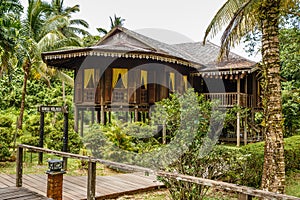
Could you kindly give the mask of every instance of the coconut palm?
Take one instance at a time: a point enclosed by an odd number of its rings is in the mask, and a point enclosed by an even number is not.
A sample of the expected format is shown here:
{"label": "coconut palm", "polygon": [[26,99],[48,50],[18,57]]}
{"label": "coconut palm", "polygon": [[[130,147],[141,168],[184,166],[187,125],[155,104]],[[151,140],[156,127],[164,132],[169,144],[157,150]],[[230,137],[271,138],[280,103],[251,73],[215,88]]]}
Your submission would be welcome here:
{"label": "coconut palm", "polygon": [[6,0],[2,0],[0,6],[0,67],[0,76],[2,75],[3,71],[8,71],[8,74],[11,70],[13,65],[12,60],[11,58],[15,49],[17,43],[18,31],[20,27],[20,14],[22,10],[22,6],[20,5],[18,1]]}
{"label": "coconut palm", "polygon": [[63,16],[68,18],[69,20],[69,24],[61,28],[61,32],[67,37],[73,37],[75,38],[81,36],[87,36],[91,34],[83,28],[89,28],[89,25],[85,20],[81,19],[72,19],[72,14],[76,13],[80,11],[79,5],[77,5],[70,7],[65,7],[64,4],[64,0],[52,0],[51,4],[50,5],[51,9],[49,10],[48,15]]}
{"label": "coconut palm", "polygon": [[72,47],[81,45],[81,43],[77,38],[67,37],[62,33],[62,27],[66,27],[69,23],[69,17],[60,15],[47,15],[52,6],[41,0],[28,0],[28,7],[25,19],[22,23],[22,27],[20,31],[20,38],[18,48],[18,56],[19,62],[22,66],[24,73],[21,106],[17,126],[20,130],[22,128],[23,118],[25,107],[25,101],[27,82],[30,77],[47,79],[48,75],[53,76],[55,75],[65,79],[69,83],[73,83],[73,80],[69,77],[60,72],[48,68],[46,64],[42,61],[41,52],[53,50],[68,46]]}
{"label": "coconut palm", "polygon": [[[109,17],[110,19],[110,30],[111,30],[116,27],[119,26],[123,26],[124,24],[125,19],[121,18],[122,17],[117,17],[115,13],[114,15],[114,19],[113,20],[111,16]],[[98,32],[101,34],[106,34],[109,32],[106,29],[102,28],[97,28]]]}
{"label": "coconut palm", "polygon": [[279,42],[278,38],[279,32],[279,20],[281,15],[288,13],[289,10],[296,5],[296,0],[228,0],[218,11],[209,25],[205,33],[204,42],[209,35],[214,36],[221,31],[224,25],[227,25],[221,39],[221,44],[220,59],[229,52],[230,48],[239,43],[243,36],[257,28],[262,32],[262,65],[261,69],[264,80],[262,85],[263,89],[263,105],[265,122],[264,131],[265,141],[264,160],[264,164],[261,189],[270,191],[283,193],[285,184],[285,167],[284,160],[283,137],[283,122],[282,113],[281,92],[280,75]]}

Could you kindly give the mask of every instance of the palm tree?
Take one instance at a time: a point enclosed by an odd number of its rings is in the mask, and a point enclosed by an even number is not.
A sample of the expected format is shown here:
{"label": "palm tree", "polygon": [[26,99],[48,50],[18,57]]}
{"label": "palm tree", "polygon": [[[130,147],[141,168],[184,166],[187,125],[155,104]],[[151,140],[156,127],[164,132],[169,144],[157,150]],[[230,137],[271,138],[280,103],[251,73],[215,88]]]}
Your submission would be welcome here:
{"label": "palm tree", "polygon": [[24,74],[21,105],[20,108],[20,113],[18,120],[17,126],[20,130],[22,128],[24,111],[25,109],[25,102],[27,83],[28,79],[32,76],[41,77],[47,79],[47,75],[55,75],[66,78],[68,82],[73,81],[68,77],[63,74],[63,73],[49,69],[46,64],[42,61],[41,54],[43,52],[57,49],[68,46],[80,46],[81,42],[77,38],[67,37],[62,33],[62,27],[66,27],[69,23],[69,19],[67,16],[55,15],[48,15],[49,10],[51,9],[50,5],[46,3],[41,0],[29,0],[28,7],[25,19],[22,23],[22,28],[20,31],[20,38],[18,48],[18,56],[19,62],[22,66]]}
{"label": "palm tree", "polygon": [[[111,16],[109,17],[110,19],[110,30],[111,30],[116,27],[119,26],[121,26],[121,28],[124,24],[125,19],[121,18],[122,17],[117,17],[115,13],[114,15],[114,19],[113,20]],[[106,34],[109,32],[106,29],[102,28],[97,28],[98,32],[101,34]]]}
{"label": "palm tree", "polygon": [[22,10],[22,6],[20,5],[18,1],[8,0],[2,0],[0,6],[0,66],[1,64],[0,71],[0,76],[2,75],[3,71],[7,71],[9,74],[12,69],[13,65],[11,61],[11,58],[15,49],[17,42],[18,35],[18,31],[20,28],[20,14]]}
{"label": "palm tree", "polygon": [[227,0],[224,5],[220,8],[207,28],[204,39],[204,42],[209,34],[215,36],[218,32],[222,30],[223,25],[228,24],[221,38],[221,44],[220,59],[229,52],[230,48],[236,44],[248,33],[258,28],[262,33],[262,65],[261,69],[264,80],[262,85],[263,89],[263,104],[265,124],[264,131],[265,140],[264,157],[264,163],[261,189],[274,192],[284,193],[285,181],[285,166],[284,159],[283,136],[283,126],[282,109],[281,94],[280,71],[279,44],[278,36],[279,34],[279,20],[281,15],[288,12],[290,8],[295,6],[296,1],[292,0]]}
{"label": "palm tree", "polygon": [[[63,27],[61,28],[61,32],[67,37],[71,37],[75,38],[81,36],[88,36],[91,34],[87,31],[83,29],[85,28],[89,28],[89,25],[85,20],[81,19],[72,19],[72,14],[76,13],[80,11],[79,5],[77,5],[70,7],[64,7],[64,0],[52,0],[51,4],[50,5],[51,9],[49,10],[48,15],[63,16],[68,18],[69,20],[69,24],[67,24]],[[84,28],[79,28],[82,27]]]}

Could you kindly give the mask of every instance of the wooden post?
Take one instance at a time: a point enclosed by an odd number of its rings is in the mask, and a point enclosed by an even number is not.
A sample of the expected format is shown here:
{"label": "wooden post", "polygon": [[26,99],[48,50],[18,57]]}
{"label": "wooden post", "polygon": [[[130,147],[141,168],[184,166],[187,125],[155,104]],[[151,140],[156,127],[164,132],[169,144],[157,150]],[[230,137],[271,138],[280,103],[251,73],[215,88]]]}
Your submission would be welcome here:
{"label": "wooden post", "polygon": [[81,109],[81,115],[80,128],[80,136],[83,137],[83,132],[84,126],[83,128],[84,124],[84,111],[85,110]]}
{"label": "wooden post", "polygon": [[79,121],[78,122],[79,118],[79,115],[77,106],[75,104],[74,113],[75,116],[73,117],[75,117],[74,130],[77,134],[78,133],[78,129]]}
{"label": "wooden post", "polygon": [[23,165],[23,149],[22,147],[18,147],[17,149],[17,153],[16,168],[16,187],[22,187],[22,181]]}
{"label": "wooden post", "polygon": [[108,114],[108,123],[111,124],[111,111],[109,111]]}
{"label": "wooden post", "polygon": [[137,122],[138,120],[138,109],[136,105],[136,108],[134,110],[134,121]]}
{"label": "wooden post", "polygon": [[101,116],[100,114],[101,119],[102,120],[100,120],[102,125],[106,124],[105,123],[105,118],[104,105],[101,105]]}
{"label": "wooden post", "polygon": [[95,122],[95,112],[93,108],[91,111],[91,123],[94,124]]}
{"label": "wooden post", "polygon": [[[246,96],[245,102],[246,102],[245,108],[246,106],[248,109],[249,105],[251,108],[251,106],[248,101],[249,97],[248,99],[248,83],[247,79],[248,79],[246,75],[245,80],[245,89],[244,87]],[[248,138],[247,133],[247,114],[244,119],[244,125],[243,123],[244,129],[244,145],[247,145],[247,136]]]}
{"label": "wooden post", "polygon": [[[237,145],[239,148],[240,144],[240,112],[238,112],[237,115]],[[237,83],[237,105],[240,106],[240,79],[238,76]]]}
{"label": "wooden post", "polygon": [[[63,143],[63,152],[68,152],[68,113],[66,109],[66,112],[64,114],[64,128]],[[67,158],[65,157],[63,158],[64,162],[63,166],[64,170],[67,170]]]}
{"label": "wooden post", "polygon": [[238,200],[252,200],[252,196],[246,194],[240,193],[238,195]]}
{"label": "wooden post", "polygon": [[99,107],[96,112],[97,112],[96,119],[97,124],[99,124],[101,121],[100,117],[101,118]]}
{"label": "wooden post", "polygon": [[162,143],[165,144],[166,144],[166,124],[164,120],[162,130]]}
{"label": "wooden post", "polygon": [[247,136],[248,138],[247,133],[247,117],[245,117],[244,120],[244,145],[247,145]]}
{"label": "wooden post", "polygon": [[[39,143],[39,147],[43,148],[44,134],[44,112],[40,112],[40,128]],[[43,153],[41,152],[39,152],[38,160],[38,164],[41,165],[43,161]]]}
{"label": "wooden post", "polygon": [[94,162],[89,161],[88,164],[88,178],[87,185],[88,183],[87,188],[87,200],[95,200],[95,195],[96,179],[96,163]]}

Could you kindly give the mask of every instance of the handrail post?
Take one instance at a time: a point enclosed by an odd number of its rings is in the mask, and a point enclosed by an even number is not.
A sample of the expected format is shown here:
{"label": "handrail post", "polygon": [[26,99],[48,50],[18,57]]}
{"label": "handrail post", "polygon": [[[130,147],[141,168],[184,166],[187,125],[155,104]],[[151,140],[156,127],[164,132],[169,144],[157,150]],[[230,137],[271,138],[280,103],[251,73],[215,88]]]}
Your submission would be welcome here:
{"label": "handrail post", "polygon": [[238,196],[238,200],[252,200],[252,196],[247,194],[239,193]]}
{"label": "handrail post", "polygon": [[22,187],[22,182],[23,166],[23,148],[19,146],[18,147],[17,152],[16,169],[16,187]]}
{"label": "handrail post", "polygon": [[96,162],[92,162],[90,159],[88,162],[88,173],[87,190],[87,200],[95,200],[95,195],[96,179]]}

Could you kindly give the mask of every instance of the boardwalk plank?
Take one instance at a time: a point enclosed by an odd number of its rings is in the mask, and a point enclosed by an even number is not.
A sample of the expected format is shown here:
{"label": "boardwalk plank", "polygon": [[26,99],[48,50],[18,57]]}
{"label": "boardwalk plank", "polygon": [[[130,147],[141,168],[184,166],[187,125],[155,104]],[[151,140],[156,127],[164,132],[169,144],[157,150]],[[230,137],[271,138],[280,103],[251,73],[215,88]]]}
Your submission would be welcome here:
{"label": "boardwalk plank", "polygon": [[[145,191],[161,187],[163,184],[157,181],[155,176],[145,176],[141,173],[132,173],[128,174],[123,174],[112,176],[96,176],[96,199],[116,198],[121,195],[135,193],[133,192]],[[63,185],[63,200],[86,199],[87,189],[87,176],[71,176],[65,175]],[[47,182],[47,177],[46,173],[41,175],[23,175],[23,187],[27,188],[36,194],[46,196]],[[2,186],[15,186],[15,175],[6,175],[0,174],[0,182]],[[39,199],[39,197],[22,196],[22,200],[29,199]],[[0,197],[2,191],[5,195],[5,190],[9,192],[10,188],[6,187],[4,191],[0,189]],[[11,196],[15,198],[19,194],[20,193],[15,193],[16,196]]]}
{"label": "boardwalk plank", "polygon": [[0,200],[11,200],[15,199],[22,200],[35,200],[39,199],[40,200],[45,200],[49,198],[46,198],[46,197],[33,192],[25,188],[9,187],[5,188],[1,188],[0,191]]}

